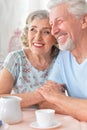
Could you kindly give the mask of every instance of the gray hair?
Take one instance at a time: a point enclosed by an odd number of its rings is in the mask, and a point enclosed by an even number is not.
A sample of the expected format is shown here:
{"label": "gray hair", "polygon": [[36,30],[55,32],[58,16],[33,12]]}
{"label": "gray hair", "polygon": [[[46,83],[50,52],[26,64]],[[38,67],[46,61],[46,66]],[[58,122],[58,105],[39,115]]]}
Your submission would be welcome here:
{"label": "gray hair", "polygon": [[[33,12],[29,14],[26,20],[26,25],[24,29],[24,32],[23,32],[21,37],[23,44],[25,47],[29,47],[28,40],[28,29],[30,22],[31,24],[33,20],[36,19],[49,19],[49,14],[47,10],[36,10],[38,11],[33,11]],[[53,57],[57,56],[58,52],[59,54],[59,49],[55,46],[53,46],[51,52],[51,56]]]}
{"label": "gray hair", "polygon": [[24,28],[23,32],[21,36],[21,40],[22,40],[24,46],[28,47],[29,46],[28,41],[28,30],[29,26],[34,19],[49,19],[49,14],[47,10],[37,10],[32,12],[27,16],[26,23],[26,24]]}
{"label": "gray hair", "polygon": [[30,16],[27,17],[26,24],[30,25],[29,24],[35,19],[46,19],[44,18],[49,19],[49,14],[47,10],[36,10],[38,11],[34,11],[28,15]]}
{"label": "gray hair", "polygon": [[48,5],[47,5],[49,9],[50,9],[60,4],[66,4],[68,8],[67,8],[69,12],[77,17],[79,17],[79,18],[85,14],[87,14],[87,4],[86,0],[49,0]]}

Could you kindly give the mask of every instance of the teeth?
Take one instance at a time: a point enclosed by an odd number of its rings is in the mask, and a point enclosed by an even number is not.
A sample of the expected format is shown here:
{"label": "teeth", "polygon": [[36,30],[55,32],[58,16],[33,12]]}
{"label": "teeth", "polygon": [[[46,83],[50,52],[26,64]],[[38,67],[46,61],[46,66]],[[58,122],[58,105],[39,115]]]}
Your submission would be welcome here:
{"label": "teeth", "polygon": [[63,35],[62,35],[60,36],[59,36],[57,40],[59,44],[65,44],[66,40],[67,40],[67,36]]}
{"label": "teeth", "polygon": [[36,43],[33,45],[38,46],[44,46],[42,44],[38,44]]}
{"label": "teeth", "polygon": [[59,40],[65,36],[61,36],[57,39]]}

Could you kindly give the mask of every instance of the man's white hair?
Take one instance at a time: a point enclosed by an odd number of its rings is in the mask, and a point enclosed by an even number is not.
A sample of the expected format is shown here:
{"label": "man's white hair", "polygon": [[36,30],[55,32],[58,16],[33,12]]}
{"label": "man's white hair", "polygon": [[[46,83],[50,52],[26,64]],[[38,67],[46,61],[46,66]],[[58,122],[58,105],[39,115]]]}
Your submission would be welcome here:
{"label": "man's white hair", "polygon": [[48,5],[47,5],[49,9],[50,9],[58,5],[62,4],[66,4],[68,8],[67,8],[69,12],[77,17],[80,17],[84,15],[85,14],[87,14],[87,1],[85,0],[49,0]]}

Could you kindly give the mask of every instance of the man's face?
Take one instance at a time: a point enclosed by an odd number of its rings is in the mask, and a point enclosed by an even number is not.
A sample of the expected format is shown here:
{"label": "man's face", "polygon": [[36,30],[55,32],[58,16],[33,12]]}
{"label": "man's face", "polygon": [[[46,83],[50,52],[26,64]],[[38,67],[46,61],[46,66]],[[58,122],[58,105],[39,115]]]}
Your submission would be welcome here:
{"label": "man's face", "polygon": [[50,12],[50,24],[52,28],[52,33],[56,38],[59,44],[59,48],[62,50],[73,50],[71,49],[75,48],[75,42],[79,41],[78,40],[78,36],[81,30],[81,24],[80,20],[76,18],[76,17],[68,12],[67,7],[66,5],[62,4],[60,5],[58,5],[52,8]]}

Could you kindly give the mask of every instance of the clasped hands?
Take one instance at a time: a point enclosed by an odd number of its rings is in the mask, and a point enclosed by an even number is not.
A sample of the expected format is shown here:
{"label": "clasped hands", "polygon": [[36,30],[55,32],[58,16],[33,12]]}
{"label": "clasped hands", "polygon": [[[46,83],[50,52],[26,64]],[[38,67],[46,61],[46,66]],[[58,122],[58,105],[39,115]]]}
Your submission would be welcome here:
{"label": "clasped hands", "polygon": [[58,95],[65,94],[65,89],[64,85],[60,85],[54,82],[49,80],[50,81],[48,81],[40,88],[36,90],[38,92],[43,96],[45,100],[51,103],[53,103],[55,99],[55,97],[58,97]]}

